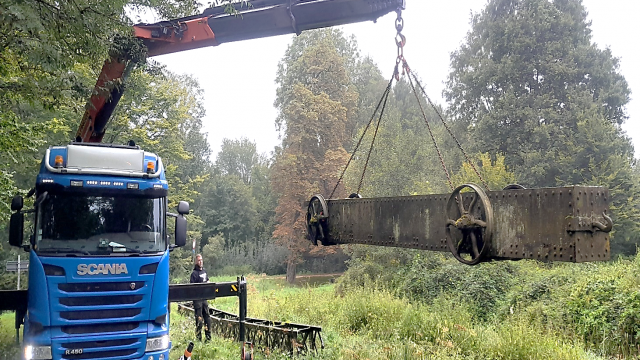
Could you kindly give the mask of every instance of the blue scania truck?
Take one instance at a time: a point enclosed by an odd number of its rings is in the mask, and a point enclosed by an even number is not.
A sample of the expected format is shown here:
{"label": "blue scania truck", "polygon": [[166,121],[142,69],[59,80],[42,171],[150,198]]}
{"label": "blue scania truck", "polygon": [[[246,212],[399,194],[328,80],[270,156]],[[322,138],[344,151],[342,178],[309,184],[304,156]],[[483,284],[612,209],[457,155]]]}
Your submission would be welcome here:
{"label": "blue scania truck", "polygon": [[[47,150],[32,193],[35,197],[33,209],[23,210],[22,196],[13,198],[10,231],[10,245],[25,247],[30,253],[28,304],[24,318],[23,359],[128,359],[167,360],[171,344],[169,338],[169,253],[172,247],[184,245],[186,240],[186,220],[184,216],[189,210],[188,202],[180,202],[176,214],[167,212],[168,187],[161,159],[157,155],[143,151],[133,144],[124,146],[108,144],[72,143],[66,146],[52,147]],[[28,245],[23,244],[25,213],[32,222],[33,230]],[[167,217],[175,217],[175,241],[170,245],[167,231]]]}

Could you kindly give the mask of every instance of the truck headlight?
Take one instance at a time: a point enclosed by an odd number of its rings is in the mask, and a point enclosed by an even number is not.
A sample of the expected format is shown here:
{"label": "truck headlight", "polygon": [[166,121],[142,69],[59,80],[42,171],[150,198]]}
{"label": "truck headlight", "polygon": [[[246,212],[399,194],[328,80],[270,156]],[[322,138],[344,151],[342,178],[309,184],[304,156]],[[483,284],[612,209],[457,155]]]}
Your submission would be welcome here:
{"label": "truck headlight", "polygon": [[51,346],[39,346],[27,345],[24,349],[25,360],[48,359],[52,359],[52,355]]}
{"label": "truck headlight", "polygon": [[145,352],[149,352],[163,350],[167,349],[169,346],[169,335],[165,335],[160,337],[152,338],[147,339]]}

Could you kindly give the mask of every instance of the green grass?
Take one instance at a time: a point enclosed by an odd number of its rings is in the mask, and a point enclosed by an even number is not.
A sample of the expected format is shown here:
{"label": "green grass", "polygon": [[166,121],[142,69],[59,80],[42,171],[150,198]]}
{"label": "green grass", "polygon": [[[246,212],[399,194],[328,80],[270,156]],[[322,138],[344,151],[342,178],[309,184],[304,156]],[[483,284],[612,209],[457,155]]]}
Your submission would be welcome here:
{"label": "green grass", "polygon": [[[479,323],[475,321],[468,308],[451,298],[441,297],[428,306],[399,298],[387,291],[359,289],[340,295],[336,292],[334,285],[326,285],[313,288],[288,287],[268,279],[258,279],[249,289],[248,316],[297,323],[303,323],[322,326],[325,349],[316,354],[296,357],[302,359],[430,359],[524,359],[601,359],[586,350],[581,342],[548,331],[542,326],[532,325],[524,316],[516,315],[501,320]],[[194,359],[237,359],[240,345],[226,340],[216,339],[209,345],[198,343],[194,352]],[[192,319],[172,315],[172,338],[174,342],[174,354],[179,354],[192,337],[194,325]],[[274,350],[257,351],[256,359],[284,359],[289,357]],[[211,305],[219,307],[222,298]],[[237,308],[229,310],[237,314]]]}
{"label": "green grass", "polygon": [[[446,262],[436,267],[425,267],[429,273],[419,273],[422,268],[416,265],[415,278],[423,282],[409,293],[409,287],[385,288],[376,283],[354,286],[328,284],[311,287],[289,286],[280,277],[248,276],[248,317],[322,326],[325,350],[295,358],[336,360],[343,359],[439,359],[490,360],[585,359],[590,360],[637,359],[636,338],[640,323],[640,258],[599,264],[549,265],[526,261],[501,265],[491,264],[469,268]],[[189,341],[194,339],[194,321],[191,315],[180,315],[173,303],[171,317],[172,359],[178,359]],[[196,342],[193,359],[237,359],[240,351],[238,342],[215,337],[211,343]],[[12,312],[0,315],[0,359],[14,359],[20,350],[15,345]],[[238,299],[233,297],[210,300],[211,306],[234,313],[238,312]],[[259,349],[255,359],[289,359],[288,354],[281,353],[276,349]],[[211,279],[216,282],[235,281],[235,276]],[[460,283],[473,278],[474,288]],[[408,272],[399,272],[399,277],[413,279]],[[485,315],[479,315],[486,304]],[[494,286],[502,282],[508,285]]]}
{"label": "green grass", "polygon": [[13,312],[7,312],[0,315],[0,359],[12,360],[20,358],[20,346],[16,344],[15,327],[14,329],[15,320],[15,316]]}
{"label": "green grass", "polygon": [[170,334],[172,342],[172,349],[170,353],[170,359],[179,359],[190,341],[194,341],[193,360],[202,359],[238,359],[240,355],[239,345],[231,340],[221,338],[214,336],[210,343],[197,342],[194,335],[195,325],[194,320],[192,316],[184,316],[177,311],[177,306],[172,303],[171,312],[171,321]]}

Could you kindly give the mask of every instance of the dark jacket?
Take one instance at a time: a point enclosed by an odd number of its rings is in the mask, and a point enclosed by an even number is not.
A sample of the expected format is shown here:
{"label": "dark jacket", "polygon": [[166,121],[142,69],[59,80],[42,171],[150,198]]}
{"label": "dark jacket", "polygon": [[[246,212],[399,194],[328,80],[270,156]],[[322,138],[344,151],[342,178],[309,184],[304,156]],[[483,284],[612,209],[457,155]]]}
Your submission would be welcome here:
{"label": "dark jacket", "polygon": [[204,268],[200,268],[194,267],[194,269],[190,277],[190,283],[204,283],[208,282],[209,279],[207,274]]}
{"label": "dark jacket", "polygon": [[[195,267],[190,277],[190,283],[206,283],[209,279],[207,274],[204,268],[199,268]],[[193,302],[194,309],[203,308],[207,308],[207,300],[198,300]]]}

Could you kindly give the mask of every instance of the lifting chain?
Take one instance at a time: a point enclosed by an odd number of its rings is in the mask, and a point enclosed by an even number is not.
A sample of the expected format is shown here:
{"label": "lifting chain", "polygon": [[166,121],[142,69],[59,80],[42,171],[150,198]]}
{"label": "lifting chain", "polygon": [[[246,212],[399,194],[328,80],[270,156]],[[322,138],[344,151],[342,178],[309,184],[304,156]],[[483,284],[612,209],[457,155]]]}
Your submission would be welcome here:
{"label": "lifting chain", "polygon": [[[387,99],[392,88],[393,80],[397,76],[399,67],[397,63],[394,70],[394,73],[391,78],[370,119],[353,150],[351,155],[329,197],[332,198],[339,185],[342,180],[347,169],[354,158],[360,145],[361,145],[363,139],[374,120],[378,111],[382,107],[378,122],[378,126],[385,110]],[[359,184],[357,193],[359,193],[363,182],[372,148],[370,148]],[[375,134],[372,143],[372,147],[375,140]],[[377,127],[376,129],[376,135],[377,133]]]}
{"label": "lifting chain", "polygon": [[394,73],[388,86],[388,90],[383,96],[384,101],[372,139],[370,149],[369,149],[365,163],[361,177],[356,193],[359,194],[364,180],[365,175],[376,138],[386,106],[390,91],[391,91],[391,87],[394,77],[398,78],[398,65],[396,64],[394,71]]}
{"label": "lifting chain", "polygon": [[[400,63],[406,62],[404,57],[404,53],[403,51],[406,44],[406,37],[402,33],[404,26],[404,20],[402,17],[402,10],[399,8],[396,10],[397,16],[395,23],[395,27],[397,31],[396,35],[395,40],[397,46],[397,50],[396,69],[397,69]],[[399,73],[396,71],[394,75],[397,81],[401,80],[400,79]],[[402,75],[406,74],[403,67]]]}
{"label": "lifting chain", "polygon": [[[436,141],[427,118],[418,94],[414,85],[414,81],[421,90],[423,94],[440,119],[446,129],[455,142],[467,161],[481,181],[488,192],[489,190],[488,185],[455,136],[446,123],[443,117],[426,93],[424,89],[415,74],[413,74],[404,56],[403,50],[406,43],[406,37],[401,33],[404,26],[404,21],[401,13],[401,9],[398,9],[395,25],[397,32],[395,40],[398,48],[398,53],[396,61],[396,67],[402,62],[402,75],[407,74],[412,90],[416,97],[419,106],[438,155],[449,184],[452,191],[454,188],[451,179]],[[396,80],[399,80],[399,75],[396,75]]]}
{"label": "lifting chain", "polygon": [[431,138],[439,158],[442,167],[445,173],[447,180],[452,191],[454,190],[454,187],[451,178],[444,161],[443,157],[431,128],[429,121],[427,119],[426,114],[417,94],[415,87],[410,75],[411,75],[410,69],[406,61],[407,60],[403,60],[403,73],[408,73],[409,82],[411,86],[412,90],[416,96],[416,98],[429,132]]}
{"label": "lifting chain", "polygon": [[384,113],[388,97],[391,91],[393,80],[400,81],[400,64],[402,64],[402,75],[407,75],[409,80],[410,85],[418,103],[428,130],[451,189],[455,190],[449,173],[425,112],[414,84],[414,80],[430,105],[434,110],[450,135],[455,141],[459,149],[463,154],[466,160],[472,168],[483,184],[485,188],[489,191],[488,185],[469,157],[456,137],[450,129],[440,112],[428,96],[415,74],[413,74],[404,56],[404,47],[406,44],[406,36],[402,33],[404,26],[404,20],[402,16],[402,8],[396,10],[397,16],[395,23],[396,32],[395,41],[397,48],[397,57],[394,72],[370,120],[359,139],[329,198],[332,198],[339,185],[343,178],[346,171],[354,157],[363,139],[375,118],[378,111],[382,105],[382,108],[367,156],[357,191],[358,194],[361,189],[378,130]]}
{"label": "lifting chain", "polygon": [[[437,108],[433,103],[420,83],[417,78],[415,74],[410,73],[410,82],[412,76],[430,105],[434,110],[440,119],[443,125],[447,131],[454,140],[456,142],[457,146],[464,156],[465,158],[472,168],[483,184],[483,185],[487,191],[490,191],[489,187],[485,180],[467,154],[462,146],[445,121],[439,110]],[[415,93],[415,88],[413,88],[413,83],[411,83],[412,88]]]}

